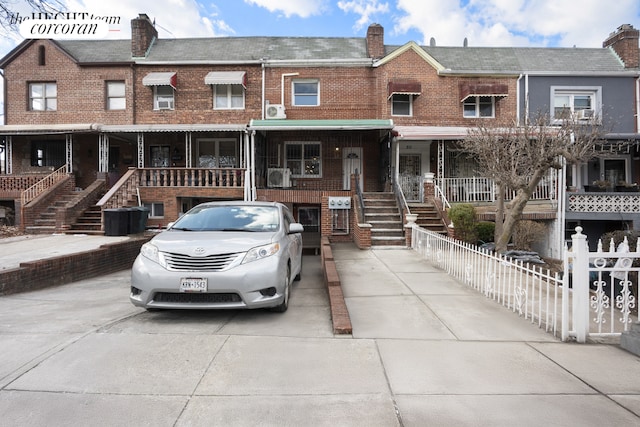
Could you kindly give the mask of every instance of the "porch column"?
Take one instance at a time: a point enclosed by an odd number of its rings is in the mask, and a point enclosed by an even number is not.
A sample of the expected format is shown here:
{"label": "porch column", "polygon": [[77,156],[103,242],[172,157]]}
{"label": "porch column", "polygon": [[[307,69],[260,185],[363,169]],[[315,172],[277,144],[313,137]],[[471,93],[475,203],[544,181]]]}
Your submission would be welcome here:
{"label": "porch column", "polygon": [[144,168],[144,134],[142,133],[137,133],[137,167],[140,168]]}
{"label": "porch column", "polygon": [[6,137],[5,146],[5,156],[6,174],[10,175],[11,173],[12,175],[12,163],[13,159],[12,150],[12,137],[13,136],[9,135]]}
{"label": "porch column", "polygon": [[190,132],[186,132],[185,135],[185,167],[187,168],[191,168],[192,166],[192,133]]}
{"label": "porch column", "polygon": [[73,172],[73,134],[66,134],[65,137],[66,153],[65,151],[66,165],[66,172],[69,174]]}
{"label": "porch column", "polygon": [[394,169],[395,167],[394,176],[394,182],[395,184],[399,184],[399,174],[400,152],[400,143],[399,139],[396,137],[394,138],[395,146],[395,154]]}
{"label": "porch column", "polygon": [[441,179],[445,178],[445,168],[444,170],[445,162],[445,141],[443,140],[439,140],[438,142],[437,165],[437,177]]}
{"label": "porch column", "polygon": [[251,186],[251,191],[250,200],[254,202],[257,198],[257,189],[255,184],[256,180],[255,173],[255,131],[252,131],[250,139],[251,150],[250,159],[250,170],[251,180],[250,184]]}
{"label": "porch column", "polygon": [[98,158],[99,162],[98,168],[98,172],[106,174],[108,173],[108,166],[109,160],[108,156],[109,152],[109,139],[108,135],[101,133],[99,137]]}
{"label": "porch column", "polygon": [[241,153],[243,154],[243,158],[240,163],[240,167],[245,166],[244,181],[244,201],[251,201],[251,190],[250,183],[252,182],[250,178],[251,171],[252,169],[250,163],[250,137],[248,131],[244,130],[242,134],[241,139],[243,142]]}

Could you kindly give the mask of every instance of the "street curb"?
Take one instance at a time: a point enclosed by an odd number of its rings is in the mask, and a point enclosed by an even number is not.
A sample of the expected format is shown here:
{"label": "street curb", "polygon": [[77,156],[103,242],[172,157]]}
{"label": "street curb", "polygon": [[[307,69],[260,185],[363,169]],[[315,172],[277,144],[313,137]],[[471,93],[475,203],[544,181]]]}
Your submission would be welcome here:
{"label": "street curb", "polygon": [[352,334],[352,326],[350,318],[343,294],[340,280],[336,265],[334,260],[330,243],[327,237],[323,237],[321,243],[321,261],[325,285],[326,285],[328,293],[334,334]]}

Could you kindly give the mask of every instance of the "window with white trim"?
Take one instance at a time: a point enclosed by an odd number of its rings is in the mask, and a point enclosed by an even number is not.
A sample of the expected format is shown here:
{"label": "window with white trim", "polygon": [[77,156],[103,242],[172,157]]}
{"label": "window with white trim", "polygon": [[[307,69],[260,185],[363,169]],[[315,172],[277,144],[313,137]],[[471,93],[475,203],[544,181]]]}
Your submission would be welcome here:
{"label": "window with white trim", "polygon": [[154,110],[162,110],[166,109],[173,110],[174,108],[174,88],[168,85],[157,85],[153,87],[154,93]]}
{"label": "window with white trim", "polygon": [[463,117],[468,118],[491,118],[495,117],[495,97],[491,96],[468,96],[463,102]]}
{"label": "window with white trim", "polygon": [[322,178],[321,142],[287,142],[285,145],[285,167],[289,168],[293,177],[304,178]]}
{"label": "window with white trim", "polygon": [[552,97],[553,119],[557,121],[565,119],[574,118],[578,120],[589,120],[595,115],[599,108],[600,88],[568,88],[552,87]]}
{"label": "window with white trim", "polygon": [[107,110],[122,110],[126,109],[125,82],[123,81],[106,81],[106,96],[107,100],[106,105]]}
{"label": "window with white trim", "polygon": [[213,84],[214,96],[214,109],[245,109],[245,92],[244,87],[240,84]]}
{"label": "window with white trim", "polygon": [[29,83],[29,103],[31,111],[57,111],[57,84],[54,82]]}
{"label": "window with white trim", "polygon": [[320,106],[319,80],[307,79],[305,80],[292,80],[292,102],[294,106]]}
{"label": "window with white trim", "polygon": [[413,96],[409,94],[401,94],[397,93],[392,95],[392,115],[397,116],[412,116],[412,106]]}

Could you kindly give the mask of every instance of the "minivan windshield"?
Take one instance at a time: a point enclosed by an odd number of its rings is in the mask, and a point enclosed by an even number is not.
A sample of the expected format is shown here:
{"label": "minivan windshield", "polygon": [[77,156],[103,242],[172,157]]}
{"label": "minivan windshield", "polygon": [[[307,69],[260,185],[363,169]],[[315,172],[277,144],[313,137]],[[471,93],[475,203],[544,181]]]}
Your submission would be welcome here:
{"label": "minivan windshield", "polygon": [[192,231],[234,231],[257,232],[272,232],[277,230],[279,226],[279,221],[278,208],[274,206],[240,206],[230,205],[218,206],[202,205],[192,209],[185,214],[172,226],[171,230]]}

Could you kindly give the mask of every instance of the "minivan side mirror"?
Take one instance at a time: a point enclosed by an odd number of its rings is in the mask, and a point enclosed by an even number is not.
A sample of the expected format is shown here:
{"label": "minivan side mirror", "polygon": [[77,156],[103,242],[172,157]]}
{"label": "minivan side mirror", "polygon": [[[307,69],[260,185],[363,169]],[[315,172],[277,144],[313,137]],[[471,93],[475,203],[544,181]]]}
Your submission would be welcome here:
{"label": "minivan side mirror", "polygon": [[291,223],[289,227],[289,234],[293,234],[302,233],[304,230],[304,228],[302,224],[298,223]]}

